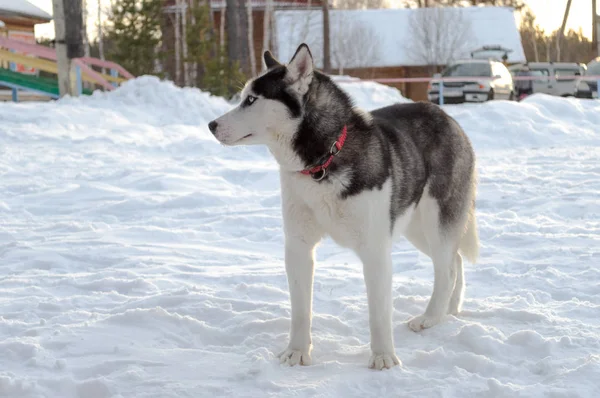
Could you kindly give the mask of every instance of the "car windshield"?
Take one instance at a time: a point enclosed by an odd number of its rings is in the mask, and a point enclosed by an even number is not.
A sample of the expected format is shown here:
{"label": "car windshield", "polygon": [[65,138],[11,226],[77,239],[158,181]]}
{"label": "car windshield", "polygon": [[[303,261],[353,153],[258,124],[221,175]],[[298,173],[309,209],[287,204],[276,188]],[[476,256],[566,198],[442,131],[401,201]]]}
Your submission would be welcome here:
{"label": "car windshield", "polygon": [[486,63],[463,63],[453,65],[446,69],[442,74],[443,76],[448,77],[455,76],[460,77],[464,76],[473,77],[491,77],[491,69],[490,64]]}
{"label": "car windshield", "polygon": [[600,75],[600,62],[598,62],[591,64],[593,63],[588,64],[586,74],[591,76],[596,75]]}

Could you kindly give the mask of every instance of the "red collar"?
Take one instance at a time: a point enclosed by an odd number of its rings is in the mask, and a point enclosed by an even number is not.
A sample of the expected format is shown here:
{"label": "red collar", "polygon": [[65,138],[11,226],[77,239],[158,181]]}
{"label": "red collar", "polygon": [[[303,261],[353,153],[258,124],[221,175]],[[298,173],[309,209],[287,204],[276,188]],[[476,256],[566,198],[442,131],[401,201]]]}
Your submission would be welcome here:
{"label": "red collar", "polygon": [[330,165],[335,157],[341,150],[344,144],[347,137],[347,126],[344,126],[338,140],[333,143],[330,149],[329,154],[325,162],[311,168],[302,170],[299,172],[305,175],[310,175],[314,180],[319,181],[325,177],[327,173],[327,169]]}

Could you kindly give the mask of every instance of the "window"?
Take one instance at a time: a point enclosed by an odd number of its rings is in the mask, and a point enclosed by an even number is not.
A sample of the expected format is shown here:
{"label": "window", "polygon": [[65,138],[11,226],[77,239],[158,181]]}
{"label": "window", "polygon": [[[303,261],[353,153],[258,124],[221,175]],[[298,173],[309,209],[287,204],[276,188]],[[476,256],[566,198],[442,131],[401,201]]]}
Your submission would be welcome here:
{"label": "window", "polygon": [[489,63],[462,63],[460,64],[455,64],[447,68],[442,74],[445,77],[449,77],[453,76],[458,77],[491,77],[491,67]]}
{"label": "window", "polygon": [[536,83],[547,83],[549,82],[549,78],[548,78],[550,74],[548,69],[531,69],[531,74],[534,76],[540,76],[540,79],[537,79],[533,81]]}
{"label": "window", "polygon": [[558,81],[574,81],[576,77],[576,73],[580,73],[580,69],[555,69],[555,77],[556,75]]}

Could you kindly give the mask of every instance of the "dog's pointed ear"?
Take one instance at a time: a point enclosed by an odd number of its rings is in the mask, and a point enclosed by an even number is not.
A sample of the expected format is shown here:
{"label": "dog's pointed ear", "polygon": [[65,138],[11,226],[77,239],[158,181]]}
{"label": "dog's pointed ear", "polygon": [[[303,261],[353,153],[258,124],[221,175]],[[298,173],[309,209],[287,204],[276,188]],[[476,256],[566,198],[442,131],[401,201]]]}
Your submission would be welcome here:
{"label": "dog's pointed ear", "polygon": [[277,61],[269,50],[268,50],[264,52],[264,56],[263,56],[265,64],[268,70],[276,66],[280,66],[282,64],[281,63]]}
{"label": "dog's pointed ear", "polygon": [[291,60],[287,66],[289,79],[293,82],[293,86],[302,96],[306,93],[312,80],[314,67],[312,55],[308,46],[304,43],[299,46]]}
{"label": "dog's pointed ear", "polygon": [[309,48],[307,44],[302,43],[298,48],[292,58],[287,67],[291,75],[295,80],[309,77],[312,75],[314,66],[313,65],[313,58]]}

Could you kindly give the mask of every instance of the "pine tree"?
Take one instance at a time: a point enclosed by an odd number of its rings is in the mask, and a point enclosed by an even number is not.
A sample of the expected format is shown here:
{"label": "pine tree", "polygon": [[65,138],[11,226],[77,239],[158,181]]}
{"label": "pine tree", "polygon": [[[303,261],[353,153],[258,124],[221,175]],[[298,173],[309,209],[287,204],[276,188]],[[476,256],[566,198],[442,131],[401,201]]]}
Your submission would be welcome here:
{"label": "pine tree", "polygon": [[194,85],[215,95],[230,97],[234,94],[245,79],[240,70],[240,64],[236,61],[229,62],[227,58],[226,49],[221,47],[218,42],[218,38],[214,31],[210,9],[208,3],[200,4],[195,1],[190,11],[192,17],[187,25],[188,62],[198,64],[198,71]]}
{"label": "pine tree", "polygon": [[106,50],[107,58],[120,64],[136,76],[147,74],[155,74],[155,64],[157,59],[160,36],[161,0],[114,0],[108,18],[108,23],[106,29],[106,41],[111,44]]}

